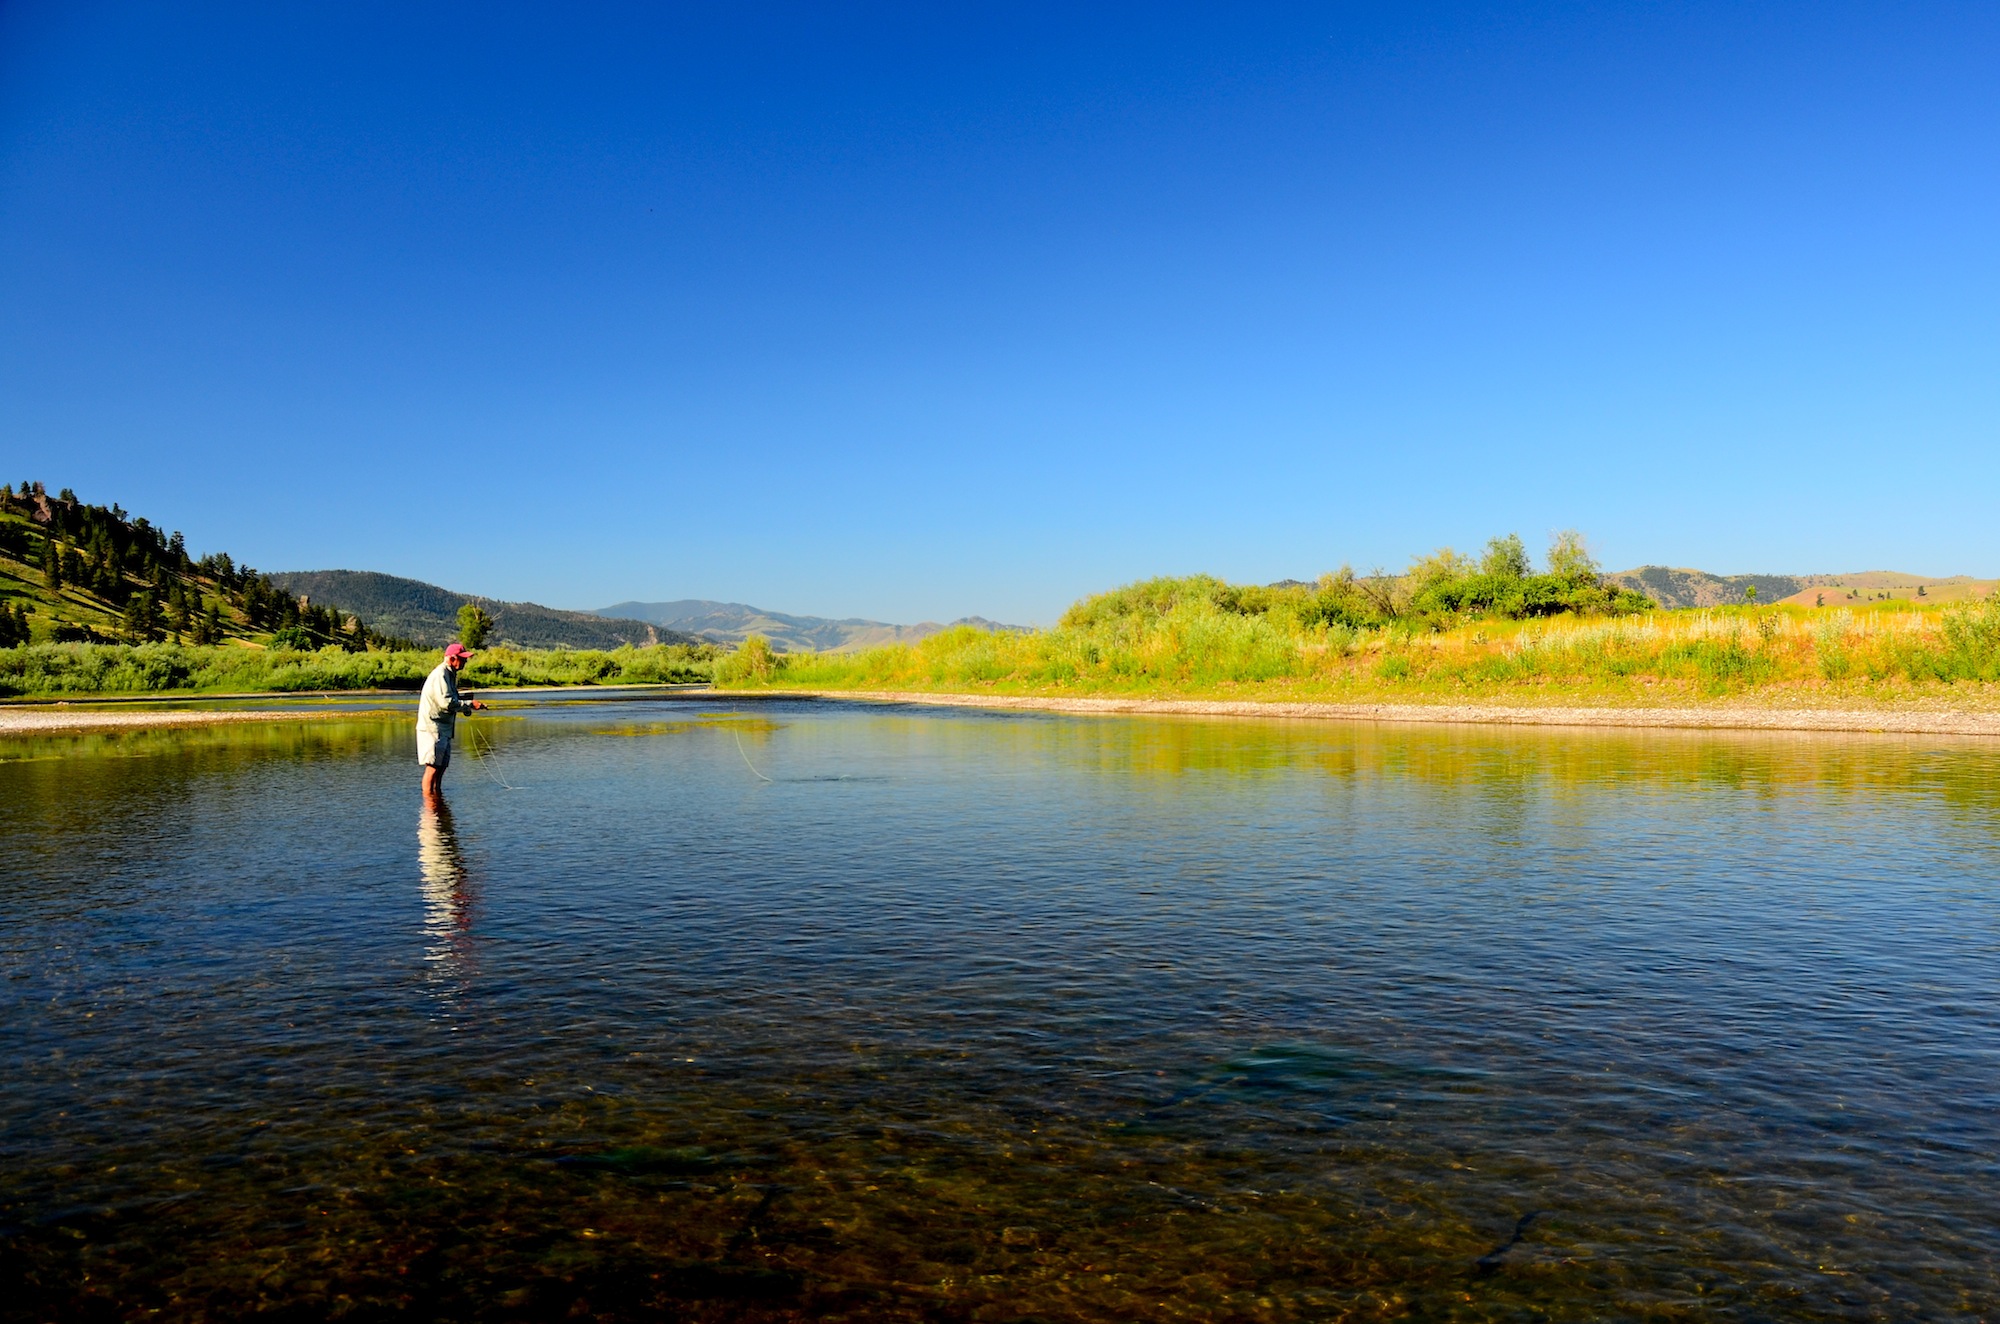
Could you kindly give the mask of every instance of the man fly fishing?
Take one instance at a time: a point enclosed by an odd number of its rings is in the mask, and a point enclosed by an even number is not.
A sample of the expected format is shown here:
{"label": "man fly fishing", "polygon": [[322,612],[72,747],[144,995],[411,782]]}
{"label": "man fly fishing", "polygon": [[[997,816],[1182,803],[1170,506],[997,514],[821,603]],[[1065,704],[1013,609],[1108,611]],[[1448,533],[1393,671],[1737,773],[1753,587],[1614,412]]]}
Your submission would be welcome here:
{"label": "man fly fishing", "polygon": [[442,778],[449,764],[457,715],[486,708],[481,700],[461,698],[457,687],[457,674],[472,654],[462,643],[454,642],[447,646],[443,660],[428,676],[420,697],[417,714],[417,744],[418,762],[423,768],[422,790],[426,800],[435,800],[440,793]]}

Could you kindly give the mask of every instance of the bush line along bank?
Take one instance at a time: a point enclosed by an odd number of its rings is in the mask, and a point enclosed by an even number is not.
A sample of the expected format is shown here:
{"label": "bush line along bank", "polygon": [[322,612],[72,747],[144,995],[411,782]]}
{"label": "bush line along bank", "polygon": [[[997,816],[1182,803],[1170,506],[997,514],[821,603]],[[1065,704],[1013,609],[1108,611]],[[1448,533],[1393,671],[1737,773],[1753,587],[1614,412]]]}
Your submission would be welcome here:
{"label": "bush line along bank", "polygon": [[1898,687],[2000,682],[2000,599],[1941,609],[1894,601],[1857,608],[1730,607],[1688,612],[1659,612],[1648,598],[1606,586],[1574,535],[1562,535],[1550,550],[1550,572],[1530,573],[1518,538],[1494,539],[1478,563],[1445,551],[1418,561],[1402,577],[1329,575],[1312,585],[1235,586],[1207,577],[1149,580],[1078,602],[1051,630],[1017,635],[956,628],[917,643],[843,655],[778,655],[754,637],[717,665],[718,684],[794,688],[1192,696],[1252,686],[1269,697],[1391,700],[1516,695],[1652,700],[1682,696],[1715,697],[1784,686],[1894,699]]}
{"label": "bush line along bank", "polygon": [[2000,681],[2000,600],[1959,608],[1883,609],[1727,608],[1595,620],[1574,618],[1468,625],[1437,633],[1321,626],[1288,633],[1267,618],[1235,616],[1184,603],[1152,620],[1086,628],[1067,626],[1029,635],[990,634],[964,626],[921,641],[857,654],[779,655],[754,638],[717,665],[718,684],[737,687],[1185,696],[1228,690],[1241,697],[1395,700],[1501,696],[1667,700],[1678,694],[1709,698],[1786,688],[1890,699],[1927,685],[1991,685]]}

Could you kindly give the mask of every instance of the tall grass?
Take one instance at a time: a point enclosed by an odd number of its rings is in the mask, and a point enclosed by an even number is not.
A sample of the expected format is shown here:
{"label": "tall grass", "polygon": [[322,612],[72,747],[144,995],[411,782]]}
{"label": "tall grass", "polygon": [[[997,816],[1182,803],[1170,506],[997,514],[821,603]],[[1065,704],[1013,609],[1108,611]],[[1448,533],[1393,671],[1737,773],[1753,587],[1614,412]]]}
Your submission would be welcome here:
{"label": "tall grass", "polygon": [[[441,658],[440,652],[255,649],[236,646],[46,644],[0,649],[0,696],[34,697],[94,694],[301,692],[416,687]],[[498,647],[477,654],[460,681],[468,686],[612,684],[709,680],[717,650],[704,646],[660,645],[609,650],[524,650]]]}
{"label": "tall grass", "polygon": [[1435,632],[1409,619],[1359,629],[1274,599],[1247,612],[1219,580],[1152,580],[1078,603],[1054,628],[1030,633],[992,633],[964,625],[921,641],[849,654],[764,655],[720,664],[719,684],[834,689],[1160,694],[1248,691],[1290,696],[1435,698],[1515,693],[1722,697],[1788,688],[1837,692],[1930,685],[1990,684],[2000,680],[2000,598],[1940,610],[1897,602],[1857,609],[1724,607],[1710,610],[1475,622]]}

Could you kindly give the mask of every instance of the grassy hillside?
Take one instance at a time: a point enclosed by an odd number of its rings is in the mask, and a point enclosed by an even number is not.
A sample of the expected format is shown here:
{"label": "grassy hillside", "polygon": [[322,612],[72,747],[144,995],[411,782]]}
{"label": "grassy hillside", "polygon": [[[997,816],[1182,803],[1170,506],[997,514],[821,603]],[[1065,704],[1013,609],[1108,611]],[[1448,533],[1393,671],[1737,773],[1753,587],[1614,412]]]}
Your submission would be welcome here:
{"label": "grassy hillside", "polygon": [[1963,576],[1936,578],[1882,571],[1841,574],[1720,576],[1698,570],[1657,566],[1644,566],[1606,576],[1609,581],[1645,594],[1667,608],[1691,608],[1784,602],[1815,606],[1844,605],[1900,599],[1949,603],[1984,598],[1997,582]]}
{"label": "grassy hillside", "polygon": [[1804,588],[1782,600],[1800,606],[1827,607],[1851,606],[1880,601],[1904,601],[1914,603],[1946,604],[1983,600],[1991,595],[1997,582],[1964,576],[1934,578],[1887,571],[1875,571],[1850,574],[1813,577]]}
{"label": "grassy hillside", "polygon": [[1754,600],[1769,604],[1799,592],[1812,582],[1810,577],[1775,575],[1746,575],[1720,576],[1699,570],[1644,565],[1636,569],[1609,575],[1608,580],[1649,596],[1666,609],[1679,609],[1743,604],[1752,600],[1748,590],[1755,588]]}
{"label": "grassy hillside", "polygon": [[597,613],[565,611],[528,603],[507,602],[453,591],[415,580],[373,572],[335,570],[273,573],[270,581],[287,591],[361,615],[383,629],[426,646],[441,646],[458,636],[458,609],[468,601],[481,607],[494,621],[490,639],[526,648],[568,648],[601,649],[664,643],[689,644],[700,642],[690,633],[660,627],[643,620],[608,618]]}
{"label": "grassy hillside", "polygon": [[0,489],[0,635],[0,647],[22,643],[175,641],[193,644],[336,646],[356,651],[398,644],[357,615],[299,602],[255,570],[219,553],[193,558],[178,531],[171,534],[119,508],[85,504],[66,488],[52,498],[38,483]]}

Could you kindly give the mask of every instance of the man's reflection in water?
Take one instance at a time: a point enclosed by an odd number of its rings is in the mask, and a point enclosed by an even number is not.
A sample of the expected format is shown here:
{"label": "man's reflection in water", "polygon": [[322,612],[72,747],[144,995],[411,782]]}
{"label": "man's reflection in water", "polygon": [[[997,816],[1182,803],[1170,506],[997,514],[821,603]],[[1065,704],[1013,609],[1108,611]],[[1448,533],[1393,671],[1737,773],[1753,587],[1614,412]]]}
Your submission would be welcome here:
{"label": "man's reflection in water", "polygon": [[428,980],[444,1005],[445,1014],[453,1016],[474,972],[475,942],[472,931],[475,908],[474,891],[449,808],[440,799],[422,806],[418,824],[418,857],[424,904],[425,959],[432,965]]}

